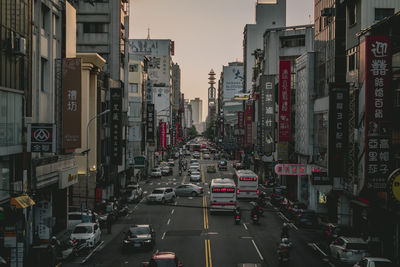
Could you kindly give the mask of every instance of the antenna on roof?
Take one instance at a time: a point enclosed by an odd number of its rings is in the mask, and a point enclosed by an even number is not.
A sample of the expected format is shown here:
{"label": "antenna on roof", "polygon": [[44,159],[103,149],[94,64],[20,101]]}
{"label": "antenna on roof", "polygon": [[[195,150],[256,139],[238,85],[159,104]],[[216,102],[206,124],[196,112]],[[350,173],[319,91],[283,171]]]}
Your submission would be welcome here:
{"label": "antenna on roof", "polygon": [[150,39],[150,28],[149,27],[147,28],[148,32],[147,39]]}

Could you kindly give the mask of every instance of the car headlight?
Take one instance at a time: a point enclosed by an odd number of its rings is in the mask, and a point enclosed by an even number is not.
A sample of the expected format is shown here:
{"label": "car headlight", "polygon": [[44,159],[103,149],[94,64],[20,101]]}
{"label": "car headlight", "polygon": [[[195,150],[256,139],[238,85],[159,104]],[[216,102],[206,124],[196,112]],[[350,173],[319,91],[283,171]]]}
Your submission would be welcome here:
{"label": "car headlight", "polygon": [[152,241],[150,240],[145,240],[144,243],[150,243]]}
{"label": "car headlight", "polygon": [[122,241],[126,244],[128,244],[132,242],[129,240],[126,240]]}

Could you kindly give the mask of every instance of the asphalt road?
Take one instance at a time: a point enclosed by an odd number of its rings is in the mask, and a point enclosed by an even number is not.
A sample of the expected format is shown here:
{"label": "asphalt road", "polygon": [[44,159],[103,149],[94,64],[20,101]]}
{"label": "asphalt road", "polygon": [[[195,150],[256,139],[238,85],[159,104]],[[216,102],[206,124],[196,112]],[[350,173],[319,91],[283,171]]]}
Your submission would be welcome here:
{"label": "asphalt road", "polygon": [[[242,221],[241,225],[235,225],[232,214],[216,214],[210,215],[207,209],[209,198],[208,190],[211,179],[218,177],[231,178],[233,173],[232,165],[230,161],[228,171],[211,174],[206,173],[206,166],[210,164],[216,165],[218,161],[208,160],[200,160],[202,171],[202,181],[197,184],[204,186],[204,196],[192,197],[178,197],[175,203],[163,204],[148,204],[144,201],[130,207],[133,212],[125,218],[121,219],[113,226],[114,232],[86,264],[87,266],[106,267],[141,266],[142,261],[148,261],[153,253],[157,251],[174,251],[182,261],[184,266],[199,267],[225,267],[248,263],[259,264],[258,266],[278,266],[276,251],[280,236],[280,231],[284,218],[270,205],[264,211],[265,216],[260,218],[260,225],[253,225],[250,220],[249,202],[243,201],[239,202],[242,209]],[[303,230],[291,225],[290,235],[293,245],[289,266],[304,267],[334,266],[320,258],[308,244],[318,238],[318,232],[311,230]],[[121,249],[123,234],[131,224],[139,224],[144,223],[152,225],[156,233],[156,244],[153,251],[135,251],[123,253]],[[177,166],[174,166],[174,176],[164,176],[160,179],[152,179],[150,183],[143,184],[143,189],[146,195],[155,188],[169,186],[174,187],[183,182],[190,182],[186,172],[179,178]],[[71,262],[63,265],[69,267],[82,265]],[[102,235],[107,236],[107,232]]]}

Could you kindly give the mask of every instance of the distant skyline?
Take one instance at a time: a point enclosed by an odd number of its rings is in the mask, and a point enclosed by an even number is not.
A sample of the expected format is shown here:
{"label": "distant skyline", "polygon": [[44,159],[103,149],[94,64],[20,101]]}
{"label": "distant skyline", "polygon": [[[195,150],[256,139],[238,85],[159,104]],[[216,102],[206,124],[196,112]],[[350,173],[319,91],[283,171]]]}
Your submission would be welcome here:
{"label": "distant skyline", "polygon": [[[179,64],[181,69],[181,89],[186,99],[193,99],[199,96],[203,101],[203,120],[205,120],[208,112],[207,103],[208,73],[213,68],[219,80],[222,67],[230,62],[243,60],[243,29],[246,24],[255,23],[255,7],[257,0],[130,0],[130,28],[129,39],[146,39],[150,27],[150,39],[172,39],[175,43],[175,54],[172,58],[174,62]],[[286,0],[287,10],[287,26],[300,25],[313,23],[314,17],[314,0]]]}

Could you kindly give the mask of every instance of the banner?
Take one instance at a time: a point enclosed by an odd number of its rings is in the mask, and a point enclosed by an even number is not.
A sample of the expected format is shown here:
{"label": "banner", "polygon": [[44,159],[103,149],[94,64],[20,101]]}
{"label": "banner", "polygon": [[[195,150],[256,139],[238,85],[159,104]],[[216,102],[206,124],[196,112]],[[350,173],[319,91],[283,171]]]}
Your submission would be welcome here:
{"label": "banner", "polygon": [[365,68],[365,136],[365,184],[366,188],[382,192],[386,190],[386,182],[389,175],[391,134],[390,125],[390,115],[391,103],[390,99],[391,73],[392,66],[391,61],[391,41],[389,36],[365,36],[365,57],[366,61]]}
{"label": "banner", "polygon": [[244,122],[243,124],[244,116],[244,112],[240,111],[237,112],[238,118],[238,127],[239,129],[243,129],[244,127]]}
{"label": "banner", "polygon": [[111,161],[113,164],[122,165],[122,97],[123,97],[121,88],[110,88],[110,94],[111,116],[111,121],[110,125],[111,135]]}
{"label": "banner", "polygon": [[149,142],[153,142],[154,140],[154,120],[155,116],[154,111],[154,104],[148,103],[147,104],[147,117],[146,115],[147,121],[147,141]]}
{"label": "banner", "polygon": [[290,61],[280,61],[279,66],[279,113],[278,120],[279,124],[278,133],[278,142],[289,142],[291,133],[290,128],[290,121],[291,103],[290,99],[291,89],[291,65]]}
{"label": "banner", "polygon": [[167,144],[167,126],[166,122],[160,122],[160,147],[164,150],[166,150]]}
{"label": "banner", "polygon": [[253,112],[253,108],[252,101],[246,101],[245,110],[245,116],[244,120],[245,128],[245,143],[246,147],[250,147],[252,144],[252,130]]}
{"label": "banner", "polygon": [[274,85],[275,75],[262,75],[260,78],[260,91],[259,110],[262,112],[259,112],[261,124],[260,143],[262,147],[261,148],[264,154],[269,155],[274,151],[274,134],[275,114]]}
{"label": "banner", "polygon": [[81,58],[64,58],[62,61],[62,132],[62,145],[63,149],[73,149],[81,147],[81,76]]}
{"label": "banner", "polygon": [[344,179],[346,175],[346,171],[348,144],[348,133],[349,95],[348,87],[345,83],[341,85],[337,84],[330,84],[329,101],[329,128],[328,138],[329,142],[328,149],[328,173],[331,182],[335,179]]}

